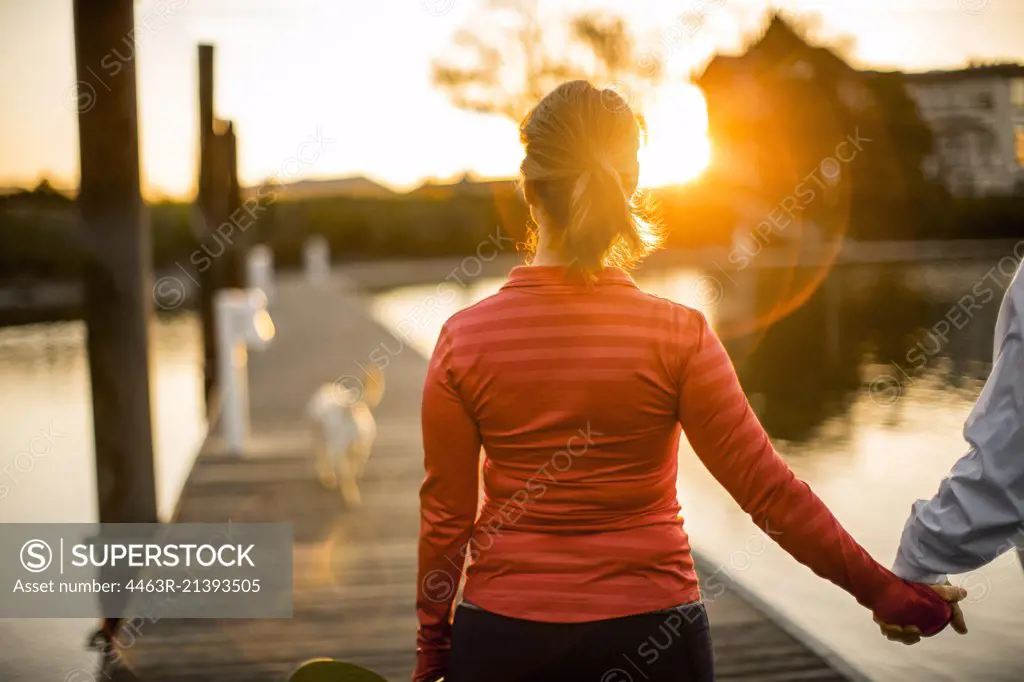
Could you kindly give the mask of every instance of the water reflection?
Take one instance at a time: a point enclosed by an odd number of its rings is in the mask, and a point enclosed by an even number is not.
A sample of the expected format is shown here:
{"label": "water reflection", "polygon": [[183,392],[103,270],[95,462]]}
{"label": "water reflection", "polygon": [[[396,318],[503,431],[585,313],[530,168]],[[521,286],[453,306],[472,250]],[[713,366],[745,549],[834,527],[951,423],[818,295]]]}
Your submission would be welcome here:
{"label": "water reflection", "polygon": [[[860,393],[866,391],[874,401],[884,405],[897,403],[908,389],[919,382],[938,383],[951,388],[962,387],[966,380],[984,378],[991,366],[992,336],[999,305],[997,296],[966,314],[958,293],[917,287],[911,269],[878,266],[833,269],[800,308],[751,334],[726,340],[742,382],[767,430],[775,439],[803,443],[814,438],[820,426],[828,420],[848,413]],[[757,315],[762,318],[786,302],[813,273],[766,271],[757,272]]]}
{"label": "water reflection", "polygon": [[[84,324],[79,321],[0,328],[0,473],[0,517],[2,522],[94,522],[96,518],[95,479],[91,405]],[[163,518],[169,517],[205,432],[201,376],[201,348],[198,321],[192,314],[156,320],[151,329],[151,396],[159,512]],[[36,437],[47,432],[56,434],[46,455],[28,459],[23,454]],[[59,506],[49,502],[59,498]]]}

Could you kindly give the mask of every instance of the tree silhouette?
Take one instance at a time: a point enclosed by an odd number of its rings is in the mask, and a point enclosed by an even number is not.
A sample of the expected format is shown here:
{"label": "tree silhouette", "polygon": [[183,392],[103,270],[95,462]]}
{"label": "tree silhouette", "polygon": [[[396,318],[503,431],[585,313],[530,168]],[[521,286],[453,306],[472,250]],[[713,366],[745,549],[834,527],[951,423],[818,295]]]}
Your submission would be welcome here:
{"label": "tree silhouette", "polygon": [[662,79],[660,63],[640,58],[632,32],[621,17],[595,13],[578,14],[559,24],[541,20],[536,0],[490,0],[483,11],[456,34],[451,53],[433,63],[433,80],[457,107],[472,111],[502,115],[518,123],[545,94],[565,80],[588,79],[599,87],[612,87],[629,101],[647,91]]}

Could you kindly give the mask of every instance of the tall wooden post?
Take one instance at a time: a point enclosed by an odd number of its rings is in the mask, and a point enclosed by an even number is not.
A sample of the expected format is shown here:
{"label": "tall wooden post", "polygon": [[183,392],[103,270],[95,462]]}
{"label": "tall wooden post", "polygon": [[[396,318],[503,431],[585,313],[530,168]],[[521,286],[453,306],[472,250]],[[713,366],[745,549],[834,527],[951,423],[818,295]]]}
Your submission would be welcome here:
{"label": "tall wooden post", "polygon": [[[214,121],[214,49],[212,45],[198,45],[199,83],[199,127],[200,157],[199,164],[198,203],[204,223],[198,237],[200,249],[211,232],[217,225],[213,220],[215,213],[215,186],[216,171]],[[203,337],[204,357],[204,393],[208,409],[217,374],[217,363],[214,312],[214,294],[218,284],[215,263],[211,261],[199,270],[200,289],[199,294],[199,307]]]}
{"label": "tall wooden post", "polygon": [[147,213],[141,198],[135,60],[121,61],[116,76],[101,68],[101,61],[134,30],[133,0],[73,0],[76,69],[79,88],[91,88],[95,95],[79,113],[81,183],[77,203],[87,254],[84,270],[84,304],[93,406],[99,515],[100,522],[156,522],[157,514],[152,444],[147,327],[152,307],[151,254]]}
{"label": "tall wooden post", "polygon": [[203,163],[206,158],[204,154],[214,133],[214,45],[200,44],[198,48],[199,108],[200,174],[200,191],[201,195],[210,179],[209,169]]}
{"label": "tall wooden post", "polygon": [[197,236],[199,253],[200,313],[203,326],[205,391],[208,408],[218,373],[216,326],[214,315],[215,293],[220,287],[244,287],[244,246],[239,242],[246,236],[230,224],[242,204],[237,172],[237,143],[232,123],[216,119],[214,108],[214,46],[199,44],[199,127],[200,149],[198,206],[204,221]]}
{"label": "tall wooden post", "polygon": [[[225,214],[223,220],[237,225],[242,205],[241,190],[238,177],[237,140],[233,123],[229,121],[223,137],[225,159],[227,166]],[[223,286],[243,288],[246,286],[245,261],[251,234],[236,227],[232,233],[230,247],[231,251],[223,281]]]}

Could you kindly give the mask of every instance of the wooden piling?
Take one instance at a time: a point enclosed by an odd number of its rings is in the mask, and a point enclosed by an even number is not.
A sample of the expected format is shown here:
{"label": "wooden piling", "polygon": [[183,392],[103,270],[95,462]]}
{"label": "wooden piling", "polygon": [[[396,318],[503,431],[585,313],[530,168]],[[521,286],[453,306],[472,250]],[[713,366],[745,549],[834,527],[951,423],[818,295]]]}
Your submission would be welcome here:
{"label": "wooden piling", "polygon": [[222,137],[226,176],[225,183],[225,212],[222,222],[231,226],[226,247],[230,252],[225,260],[225,268],[223,286],[244,288],[246,284],[245,269],[245,261],[251,234],[241,228],[244,224],[240,210],[242,206],[241,189],[238,174],[237,141],[233,122],[229,121]]}
{"label": "wooden piling", "polygon": [[237,165],[237,143],[233,123],[216,119],[214,108],[214,46],[198,45],[199,84],[199,176],[197,204],[202,218],[193,263],[197,265],[199,277],[199,308],[203,332],[204,360],[204,390],[208,409],[218,373],[218,366],[214,301],[216,290],[225,287],[244,287],[244,233],[233,224],[242,204]]}
{"label": "wooden piling", "polygon": [[[199,118],[199,177],[197,202],[202,221],[197,237],[197,247],[201,249],[210,229],[209,223],[214,193],[212,186],[214,175],[212,167],[214,161],[212,149],[213,129],[214,49],[212,45],[198,45]],[[216,284],[210,262],[201,259],[203,254],[199,254],[199,308],[203,338],[204,360],[204,394],[208,410],[217,373],[216,348],[213,297]]]}
{"label": "wooden piling", "polygon": [[146,210],[141,199],[135,60],[118,61],[118,70],[101,68],[101,63],[134,32],[133,0],[75,0],[73,5],[76,69],[80,96],[78,113],[81,181],[77,207],[87,255],[84,267],[84,317],[86,324],[93,411],[99,514],[100,522],[156,522],[157,515],[152,442],[147,327],[152,307],[151,251]]}

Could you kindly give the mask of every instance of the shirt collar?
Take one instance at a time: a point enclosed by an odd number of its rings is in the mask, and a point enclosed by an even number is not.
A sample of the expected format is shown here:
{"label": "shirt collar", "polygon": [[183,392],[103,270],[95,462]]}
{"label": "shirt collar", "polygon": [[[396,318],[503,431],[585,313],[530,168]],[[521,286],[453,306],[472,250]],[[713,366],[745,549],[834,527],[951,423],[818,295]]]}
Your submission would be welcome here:
{"label": "shirt collar", "polygon": [[[509,274],[507,281],[502,288],[528,287],[534,287],[555,285],[586,286],[583,282],[569,275],[568,266],[558,265],[532,266],[515,266]],[[627,273],[617,267],[605,267],[598,272],[594,285],[624,285],[636,288],[635,283]]]}

